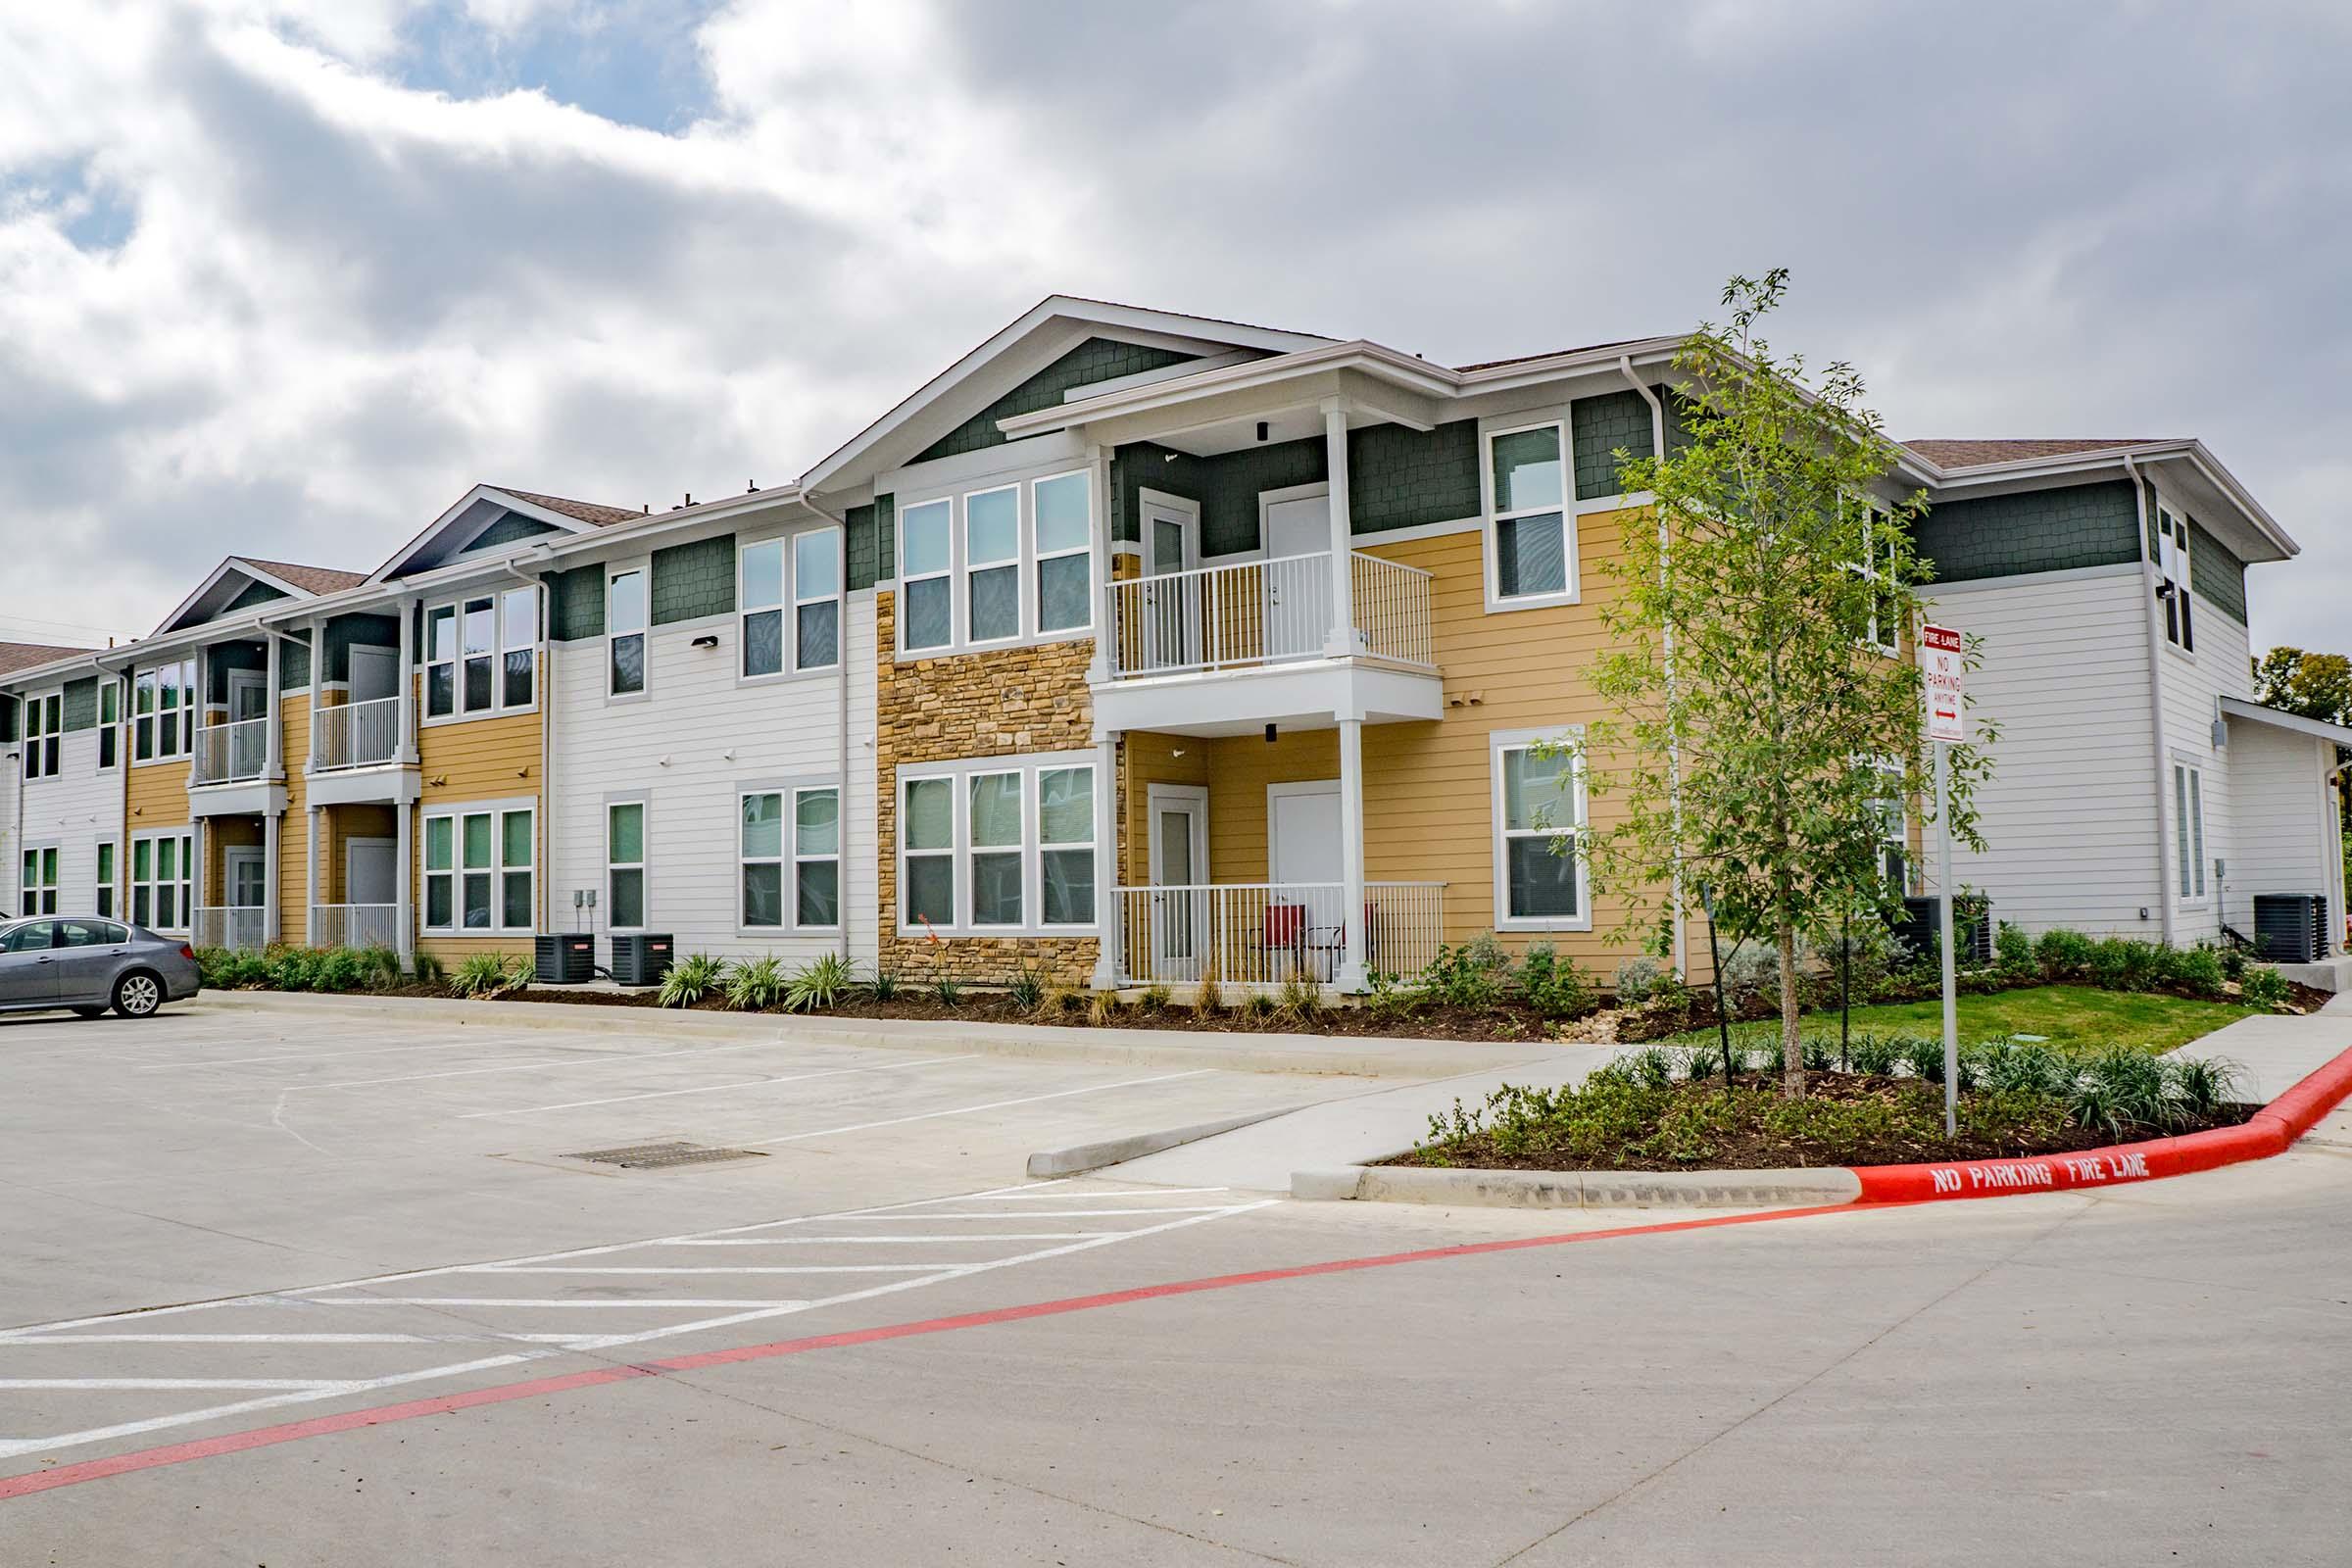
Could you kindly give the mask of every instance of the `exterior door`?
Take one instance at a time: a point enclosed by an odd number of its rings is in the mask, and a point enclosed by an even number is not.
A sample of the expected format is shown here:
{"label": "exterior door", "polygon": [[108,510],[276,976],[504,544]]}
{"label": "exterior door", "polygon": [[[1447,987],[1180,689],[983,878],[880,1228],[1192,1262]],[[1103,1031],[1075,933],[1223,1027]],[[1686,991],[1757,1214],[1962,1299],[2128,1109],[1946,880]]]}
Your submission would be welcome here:
{"label": "exterior door", "polygon": [[1317,656],[1322,652],[1335,618],[1331,610],[1329,490],[1317,486],[1318,493],[1268,492],[1260,495],[1260,513],[1268,568],[1263,600],[1265,656],[1270,660]]}
{"label": "exterior door", "polygon": [[1202,978],[1207,960],[1211,892],[1206,886],[1207,791],[1202,787],[1157,785],[1148,790],[1149,833],[1152,978],[1187,983]]}
{"label": "exterior door", "polygon": [[355,704],[391,698],[397,695],[397,651],[374,646],[353,646],[349,652],[349,701]]}
{"label": "exterior door", "polygon": [[1344,879],[1339,782],[1317,781],[1309,783],[1271,785],[1268,790],[1269,864],[1276,885],[1269,896],[1269,945],[1280,966],[1327,982],[1335,977],[1338,956],[1344,946]]}
{"label": "exterior door", "polygon": [[234,670],[228,673],[228,718],[231,725],[227,738],[230,749],[228,777],[239,779],[257,777],[263,772],[268,727],[263,721],[267,715],[266,676],[260,671]]}
{"label": "exterior door", "polygon": [[359,906],[394,906],[397,902],[397,848],[394,839],[355,839],[346,841],[345,904]]}
{"label": "exterior door", "polygon": [[226,906],[233,908],[262,908],[266,903],[265,858],[262,849],[245,847],[223,848],[224,877],[227,885]]}
{"label": "exterior door", "polygon": [[1199,575],[1189,575],[1198,564],[1198,511],[1169,501],[1146,499],[1141,507],[1146,582],[1141,589],[1141,633],[1143,669],[1188,668],[1201,662],[1202,615]]}
{"label": "exterior door", "polygon": [[44,919],[28,922],[12,930],[0,945],[0,1008],[53,1004],[60,994],[59,971],[52,949],[56,922]]}

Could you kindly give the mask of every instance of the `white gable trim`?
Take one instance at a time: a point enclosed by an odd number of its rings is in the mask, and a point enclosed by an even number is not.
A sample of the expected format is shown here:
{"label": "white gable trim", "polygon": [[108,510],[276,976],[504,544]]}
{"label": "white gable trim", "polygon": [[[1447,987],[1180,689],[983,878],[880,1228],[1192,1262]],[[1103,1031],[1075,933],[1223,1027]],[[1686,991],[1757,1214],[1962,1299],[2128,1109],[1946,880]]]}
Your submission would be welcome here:
{"label": "white gable trim", "polygon": [[584,534],[598,531],[595,525],[487,485],[477,484],[397,550],[367,580],[367,586],[378,585],[402,574],[402,570],[420,551],[446,535],[475,503],[486,500],[506,510],[550,524],[568,534]]}
{"label": "white gable trim", "polygon": [[185,598],[161,621],[149,636],[154,637],[178,629],[181,618],[187,614],[232,571],[250,580],[272,587],[293,598],[316,597],[312,592],[267,571],[244,558],[232,555],[226,558]]}

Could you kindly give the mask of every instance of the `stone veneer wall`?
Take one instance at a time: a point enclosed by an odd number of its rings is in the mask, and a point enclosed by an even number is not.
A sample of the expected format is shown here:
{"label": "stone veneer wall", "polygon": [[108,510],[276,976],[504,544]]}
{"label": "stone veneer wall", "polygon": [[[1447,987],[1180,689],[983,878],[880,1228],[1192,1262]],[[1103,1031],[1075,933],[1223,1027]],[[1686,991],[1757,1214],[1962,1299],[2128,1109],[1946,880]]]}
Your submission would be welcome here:
{"label": "stone veneer wall", "polygon": [[[1000,651],[908,661],[895,659],[895,593],[876,593],[878,660],[877,729],[879,962],[910,986],[927,983],[944,973],[982,986],[1002,984],[1020,963],[1033,964],[1060,985],[1083,986],[1090,981],[1100,949],[1098,939],[1061,937],[901,937],[896,897],[898,771],[904,764],[1091,749],[1092,706],[1086,678],[1094,645],[1084,638]],[[1115,832],[1116,810],[1111,822],[1098,823],[1098,832]],[[1098,888],[1098,899],[1110,898],[1110,889]]]}

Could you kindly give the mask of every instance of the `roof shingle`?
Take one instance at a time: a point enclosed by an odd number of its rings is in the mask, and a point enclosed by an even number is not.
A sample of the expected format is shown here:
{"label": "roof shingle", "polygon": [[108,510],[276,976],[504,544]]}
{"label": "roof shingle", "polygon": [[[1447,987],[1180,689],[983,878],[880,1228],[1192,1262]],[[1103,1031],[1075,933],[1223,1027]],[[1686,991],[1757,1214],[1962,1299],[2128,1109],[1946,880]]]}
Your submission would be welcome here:
{"label": "roof shingle", "polygon": [[637,519],[646,514],[637,510],[612,507],[505,486],[491,486],[504,494],[600,527]]}
{"label": "roof shingle", "polygon": [[38,644],[0,641],[0,676],[95,651],[85,649]]}
{"label": "roof shingle", "polygon": [[1909,440],[1900,444],[1944,469],[1971,467],[2083,452],[2108,451],[2156,444],[2155,438],[1937,438]]}
{"label": "roof shingle", "polygon": [[324,595],[359,585],[367,580],[365,573],[269,560],[248,556],[237,556],[231,560],[249,564],[314,595]]}

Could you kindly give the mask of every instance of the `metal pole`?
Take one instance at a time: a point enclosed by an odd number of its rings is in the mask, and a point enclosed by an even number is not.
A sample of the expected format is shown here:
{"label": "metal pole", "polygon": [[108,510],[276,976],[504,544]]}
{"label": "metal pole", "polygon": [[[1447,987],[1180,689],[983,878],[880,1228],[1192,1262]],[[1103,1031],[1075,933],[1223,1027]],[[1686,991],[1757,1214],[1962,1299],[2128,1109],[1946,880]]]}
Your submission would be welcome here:
{"label": "metal pole", "polygon": [[1947,1139],[1956,1134],[1957,1076],[1956,989],[1953,918],[1952,836],[1949,815],[1948,744],[1935,742],[1936,761],[1936,810],[1939,833],[1939,898],[1940,964],[1944,1056],[1944,1120]]}
{"label": "metal pole", "polygon": [[1708,923],[1708,936],[1716,996],[1727,1094],[1732,1087],[1734,1072],[1729,1031],[1728,1005],[1723,976],[1723,965],[1714,915],[1711,885],[1701,884],[1700,893]]}
{"label": "metal pole", "polygon": [[1841,925],[1841,1003],[1839,1071],[1848,1071],[1850,1045],[1851,896],[1843,913]]}

